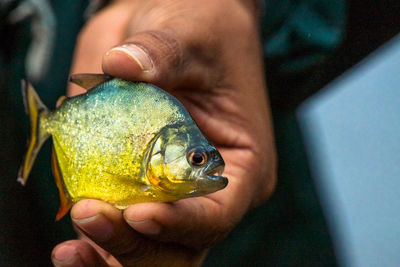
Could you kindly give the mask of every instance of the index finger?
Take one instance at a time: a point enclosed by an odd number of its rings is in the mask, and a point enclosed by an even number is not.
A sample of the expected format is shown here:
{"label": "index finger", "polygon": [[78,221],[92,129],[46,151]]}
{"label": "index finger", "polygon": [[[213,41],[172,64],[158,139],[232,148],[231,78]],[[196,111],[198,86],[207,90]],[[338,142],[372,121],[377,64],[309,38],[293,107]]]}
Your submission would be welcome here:
{"label": "index finger", "polygon": [[121,211],[115,208],[109,204],[98,200],[82,200],[75,205],[71,211],[72,220],[79,229],[81,231],[98,245],[111,254],[124,266],[131,266],[137,264],[148,266],[153,266],[159,263],[166,263],[187,264],[195,262],[203,258],[203,252],[189,249],[175,244],[166,244],[148,239],[128,226],[124,220]]}

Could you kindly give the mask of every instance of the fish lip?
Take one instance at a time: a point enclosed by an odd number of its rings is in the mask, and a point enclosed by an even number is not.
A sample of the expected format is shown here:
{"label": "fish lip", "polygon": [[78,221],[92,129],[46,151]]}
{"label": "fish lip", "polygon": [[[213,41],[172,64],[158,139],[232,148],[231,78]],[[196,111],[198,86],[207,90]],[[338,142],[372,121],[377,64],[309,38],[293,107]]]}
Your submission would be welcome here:
{"label": "fish lip", "polygon": [[[224,170],[224,168],[225,166],[218,163],[212,163],[204,169],[203,174],[204,175],[212,177],[213,176],[221,176]],[[218,175],[213,175],[216,174]]]}
{"label": "fish lip", "polygon": [[228,178],[223,176],[205,175],[203,175],[197,178],[197,188],[186,195],[192,197],[196,196],[200,196],[208,194],[215,192],[224,188],[228,185]]}
{"label": "fish lip", "polygon": [[198,188],[195,191],[197,192],[192,192],[191,195],[195,194],[198,195],[202,195],[212,193],[216,191],[220,190],[226,187],[228,183],[228,178],[223,176],[222,175],[225,166],[224,162],[222,158],[215,158],[209,163],[207,167],[203,169],[197,179]]}
{"label": "fish lip", "polygon": [[213,174],[217,174],[217,176],[221,176],[224,170],[225,166],[225,162],[217,151],[215,151],[212,156],[212,158],[206,167],[202,171],[202,175],[206,175],[211,177],[216,175]]}
{"label": "fish lip", "polygon": [[212,192],[219,190],[220,190],[226,187],[228,183],[228,178],[224,176],[208,175],[207,175],[203,178],[207,179],[208,183],[213,183],[214,187],[213,185],[214,189],[213,188]]}

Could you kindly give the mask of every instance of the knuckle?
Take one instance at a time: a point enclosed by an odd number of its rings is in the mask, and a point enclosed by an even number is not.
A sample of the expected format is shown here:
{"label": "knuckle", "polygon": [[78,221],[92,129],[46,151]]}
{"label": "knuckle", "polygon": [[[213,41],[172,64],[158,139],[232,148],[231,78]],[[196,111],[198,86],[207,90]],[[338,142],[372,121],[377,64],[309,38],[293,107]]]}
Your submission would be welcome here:
{"label": "knuckle", "polygon": [[241,33],[242,37],[249,37],[245,35],[252,35],[256,32],[257,26],[257,24],[256,17],[244,7],[238,7],[234,15],[235,26],[235,30],[239,33]]}
{"label": "knuckle", "polygon": [[156,60],[166,60],[170,63],[169,65],[176,68],[180,66],[182,63],[183,56],[183,52],[179,41],[175,38],[174,38],[172,34],[165,31],[147,31],[149,37],[157,49],[159,53],[158,57],[156,57]]}
{"label": "knuckle", "polygon": [[[221,241],[229,234],[236,224],[236,220],[231,217],[232,213],[229,216],[228,211],[223,212],[221,208],[216,214],[220,214],[219,216],[209,220],[209,223],[203,226],[205,228],[201,231],[200,236],[202,238],[197,238],[197,242],[191,242],[192,247],[199,250],[209,248],[217,243]],[[195,236],[199,236],[198,232],[192,235]]]}
{"label": "knuckle", "polygon": [[127,40],[127,42],[136,45],[146,52],[146,53],[150,58],[152,62],[153,68],[150,72],[152,83],[162,86],[166,89],[166,85],[170,84],[172,78],[181,76],[185,69],[185,65],[187,65],[187,61],[184,56],[184,52],[181,43],[172,30],[166,29],[161,30],[150,30],[137,33],[132,37]]}
{"label": "knuckle", "polygon": [[151,246],[151,247],[147,244],[145,244],[149,242],[143,242],[142,246],[134,247],[137,249],[135,250],[126,251],[113,256],[124,266],[130,266],[138,264],[149,261],[149,259],[155,259],[158,253],[158,246]]}
{"label": "knuckle", "polygon": [[266,160],[267,164],[265,164],[265,179],[263,179],[264,184],[262,188],[264,189],[261,194],[261,204],[267,201],[274,192],[276,187],[277,181],[277,176],[278,160],[276,152],[274,148],[269,154],[269,155]]}
{"label": "knuckle", "polygon": [[121,237],[111,243],[107,244],[103,244],[103,248],[111,254],[124,266],[132,266],[132,264],[138,264],[149,259],[154,258],[157,254],[157,250],[158,246],[154,245],[151,241],[145,239],[139,236],[132,238],[125,238]]}
{"label": "knuckle", "polygon": [[[223,0],[219,0],[218,3],[219,3],[215,9],[215,16],[221,23],[221,27],[223,27],[227,30],[232,29],[237,32],[245,33],[250,30],[253,29],[256,24],[257,15],[253,12],[245,5],[239,1]],[[229,23],[225,22],[229,21]],[[226,7],[229,6],[229,8]]]}
{"label": "knuckle", "polygon": [[203,232],[207,234],[202,235],[202,241],[197,244],[193,247],[199,250],[209,248],[221,241],[229,234],[236,224],[228,220],[224,220],[224,221],[220,223],[220,224],[213,227],[212,226],[206,231]]}
{"label": "knuckle", "polygon": [[259,196],[260,197],[255,197],[251,204],[251,208],[256,207],[265,203],[271,196],[274,192],[277,184],[277,158],[276,154],[271,153],[273,154],[269,156],[268,161],[266,161],[265,168],[261,176],[264,179],[260,179],[261,185],[260,183],[259,190],[254,194]]}
{"label": "knuckle", "polygon": [[143,48],[149,55],[152,59],[156,66],[164,65],[166,61],[170,67],[178,68],[182,65],[183,53],[180,43],[173,35],[173,34],[166,30],[151,30],[135,34],[134,40],[130,42]]}
{"label": "knuckle", "polygon": [[271,165],[272,165],[271,169],[270,170],[271,175],[268,178],[266,189],[264,193],[264,194],[267,200],[274,192],[276,187],[277,181],[277,165],[278,165],[276,156],[274,154],[274,159]]}
{"label": "knuckle", "polygon": [[213,201],[209,201],[201,203],[193,201],[181,201],[180,203],[186,211],[177,216],[166,226],[157,239],[162,242],[179,244],[195,251],[200,251],[210,247],[220,241],[233,229],[235,222],[228,210],[221,206],[220,204]]}

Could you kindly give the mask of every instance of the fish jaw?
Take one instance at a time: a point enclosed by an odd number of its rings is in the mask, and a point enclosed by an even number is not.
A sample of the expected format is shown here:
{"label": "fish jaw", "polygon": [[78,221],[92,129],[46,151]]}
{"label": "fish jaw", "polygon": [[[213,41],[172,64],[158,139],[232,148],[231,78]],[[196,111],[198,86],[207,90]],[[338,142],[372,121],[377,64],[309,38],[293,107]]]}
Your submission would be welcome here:
{"label": "fish jaw", "polygon": [[199,196],[212,193],[222,189],[226,187],[228,183],[228,179],[226,177],[222,176],[205,175],[205,176],[200,177],[198,180],[198,189],[188,194],[190,197]]}
{"label": "fish jaw", "polygon": [[228,183],[228,179],[222,175],[225,165],[224,160],[220,157],[215,157],[206,168],[201,171],[198,176],[196,180],[197,185],[195,190],[187,194],[190,198],[191,197],[199,196],[215,192],[222,189],[226,187]]}

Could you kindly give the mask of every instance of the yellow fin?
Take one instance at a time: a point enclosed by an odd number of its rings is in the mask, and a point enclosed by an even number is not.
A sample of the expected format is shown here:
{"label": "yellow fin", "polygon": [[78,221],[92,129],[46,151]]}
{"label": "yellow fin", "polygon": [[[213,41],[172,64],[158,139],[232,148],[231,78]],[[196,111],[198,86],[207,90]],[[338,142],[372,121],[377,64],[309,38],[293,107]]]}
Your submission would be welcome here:
{"label": "yellow fin", "polygon": [[67,214],[72,205],[72,202],[66,189],[64,185],[61,171],[58,162],[57,156],[55,152],[54,146],[53,145],[52,152],[52,170],[58,190],[59,190],[60,201],[60,205],[59,210],[56,216],[56,221],[60,220],[61,218]]}
{"label": "yellow fin", "polygon": [[30,136],[28,142],[28,148],[18,173],[18,181],[23,185],[25,185],[33,165],[35,159],[42,145],[50,135],[46,133],[45,129],[41,128],[41,119],[49,113],[48,109],[42,102],[32,86],[29,82],[22,80],[22,92],[24,103],[26,113],[30,116]]}
{"label": "yellow fin", "polygon": [[113,77],[108,75],[102,74],[92,74],[89,73],[85,74],[72,74],[70,77],[69,81],[78,85],[87,90],[89,90],[96,86],[100,84],[108,81],[112,79]]}

